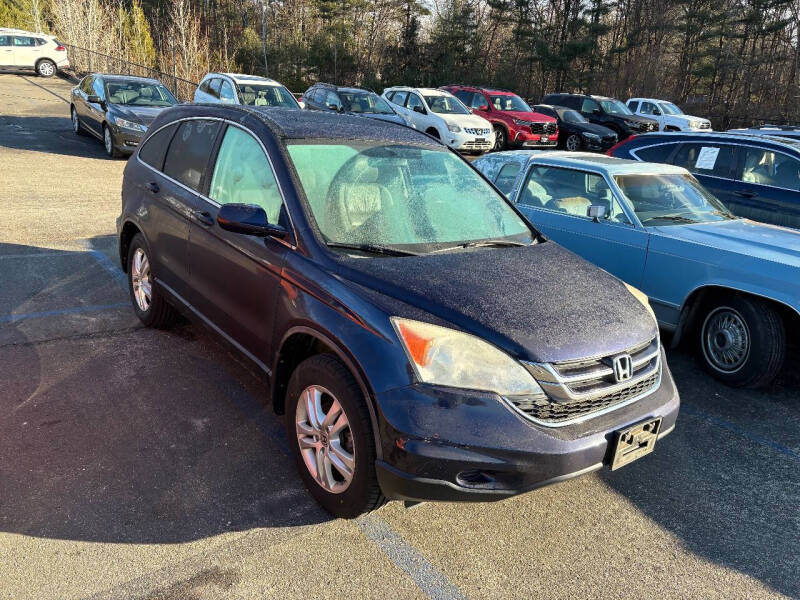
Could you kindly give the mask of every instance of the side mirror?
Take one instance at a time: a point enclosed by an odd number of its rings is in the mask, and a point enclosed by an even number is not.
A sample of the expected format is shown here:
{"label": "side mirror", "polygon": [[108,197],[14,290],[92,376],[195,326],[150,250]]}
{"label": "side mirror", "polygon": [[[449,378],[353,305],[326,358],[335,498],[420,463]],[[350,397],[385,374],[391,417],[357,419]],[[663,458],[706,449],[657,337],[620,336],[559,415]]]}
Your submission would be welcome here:
{"label": "side mirror", "polygon": [[231,232],[262,237],[272,236],[280,238],[285,238],[288,232],[282,226],[269,224],[265,210],[259,206],[251,204],[223,204],[219,210],[217,217],[217,222],[221,228]]}
{"label": "side mirror", "polygon": [[487,105],[482,105],[478,107],[477,110],[482,111],[489,111],[489,106]]}
{"label": "side mirror", "polygon": [[587,216],[595,222],[599,222],[599,220],[604,218],[606,214],[606,207],[602,205],[592,205],[587,208]]}
{"label": "side mirror", "polygon": [[422,106],[416,105],[418,106],[414,106],[413,111],[424,115],[425,114],[426,114],[425,110]]}
{"label": "side mirror", "polygon": [[103,105],[106,103],[105,102],[100,96],[96,95],[89,95],[86,100],[90,103]]}
{"label": "side mirror", "polygon": [[597,108],[596,108],[591,111],[593,115],[601,115],[602,113],[601,109]]}
{"label": "side mirror", "polygon": [[655,116],[661,116],[662,114],[661,110],[656,108],[657,109],[654,109],[652,114]]}

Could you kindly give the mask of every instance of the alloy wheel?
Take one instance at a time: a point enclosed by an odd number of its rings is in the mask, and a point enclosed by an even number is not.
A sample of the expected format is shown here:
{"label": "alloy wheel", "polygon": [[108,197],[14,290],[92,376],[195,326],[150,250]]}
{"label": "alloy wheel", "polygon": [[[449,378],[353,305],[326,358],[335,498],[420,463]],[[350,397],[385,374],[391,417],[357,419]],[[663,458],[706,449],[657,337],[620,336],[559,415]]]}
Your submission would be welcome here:
{"label": "alloy wheel", "polygon": [[71,116],[73,131],[76,133],[80,132],[79,131],[79,127],[80,127],[78,119],[77,114],[74,108],[73,108],[71,112]]}
{"label": "alloy wheel", "polygon": [[39,64],[39,69],[38,67],[39,74],[46,77],[51,77],[54,73],[55,69],[52,63],[48,61],[44,61]]}
{"label": "alloy wheel", "polygon": [[152,292],[152,285],[149,262],[147,256],[142,248],[136,248],[131,264],[131,281],[134,297],[138,307],[143,312],[147,312],[151,306]]}
{"label": "alloy wheel", "polygon": [[295,417],[295,425],[298,443],[303,460],[313,479],[325,490],[332,493],[342,493],[348,488],[352,480],[355,468],[355,453],[350,423],[340,403],[330,391],[318,385],[311,385],[302,392],[298,401]]}
{"label": "alloy wheel", "polygon": [[733,373],[741,369],[749,357],[751,342],[749,328],[740,313],[729,307],[719,307],[710,313],[703,324],[702,335],[702,348],[706,359],[713,368],[725,373]]}
{"label": "alloy wheel", "polygon": [[505,141],[505,131],[499,127],[495,127],[495,142],[494,149],[497,151],[501,151],[505,149],[506,142]]}
{"label": "alloy wheel", "polygon": [[577,151],[580,147],[580,140],[577,135],[573,134],[568,137],[565,143],[566,149],[570,151]]}
{"label": "alloy wheel", "polygon": [[111,156],[113,149],[113,143],[110,131],[108,127],[104,127],[104,143],[107,154]]}

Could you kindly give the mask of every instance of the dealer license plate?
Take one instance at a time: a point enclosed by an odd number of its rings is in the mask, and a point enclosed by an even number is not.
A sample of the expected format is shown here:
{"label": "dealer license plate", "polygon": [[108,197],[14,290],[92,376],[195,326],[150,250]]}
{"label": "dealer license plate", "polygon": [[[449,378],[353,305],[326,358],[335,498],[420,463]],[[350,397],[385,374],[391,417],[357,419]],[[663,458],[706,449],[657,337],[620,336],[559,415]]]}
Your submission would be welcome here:
{"label": "dealer license plate", "polygon": [[662,419],[660,417],[645,421],[620,431],[616,432],[614,444],[615,444],[611,462],[611,470],[616,470],[652,452],[660,431]]}

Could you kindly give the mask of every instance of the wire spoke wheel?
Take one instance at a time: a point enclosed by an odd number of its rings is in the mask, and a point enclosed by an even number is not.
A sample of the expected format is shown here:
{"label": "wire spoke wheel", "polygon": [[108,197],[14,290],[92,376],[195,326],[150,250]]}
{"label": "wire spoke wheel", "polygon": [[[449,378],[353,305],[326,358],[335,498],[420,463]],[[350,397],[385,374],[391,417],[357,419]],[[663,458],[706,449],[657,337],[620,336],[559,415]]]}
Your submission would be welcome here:
{"label": "wire spoke wheel", "polygon": [[713,367],[725,373],[732,373],[740,370],[749,357],[751,345],[750,332],[746,322],[739,312],[729,307],[720,307],[710,313],[703,324],[702,341],[702,347],[706,358]]}
{"label": "wire spoke wheel", "polygon": [[131,281],[134,297],[138,307],[142,312],[146,312],[150,309],[152,294],[152,283],[150,273],[150,267],[148,258],[142,248],[137,248],[131,262]]}
{"label": "wire spoke wheel", "polygon": [[303,390],[298,400],[295,416],[295,426],[298,444],[305,465],[314,480],[325,490],[332,493],[342,493],[350,486],[355,468],[355,453],[351,428],[348,418],[341,405],[334,395],[322,386],[312,385]]}

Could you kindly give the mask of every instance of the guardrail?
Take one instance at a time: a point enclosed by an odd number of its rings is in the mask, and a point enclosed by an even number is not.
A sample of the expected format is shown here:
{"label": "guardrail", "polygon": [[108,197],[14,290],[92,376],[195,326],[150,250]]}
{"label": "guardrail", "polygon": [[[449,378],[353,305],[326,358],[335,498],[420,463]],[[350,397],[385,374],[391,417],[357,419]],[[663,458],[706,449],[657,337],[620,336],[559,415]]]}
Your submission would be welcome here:
{"label": "guardrail", "polygon": [[154,67],[132,62],[127,60],[66,43],[61,43],[67,50],[72,70],[80,77],[88,73],[95,72],[140,76],[157,79],[167,86],[180,101],[191,101],[195,90],[197,86],[196,82],[180,78],[175,75],[161,71]]}

